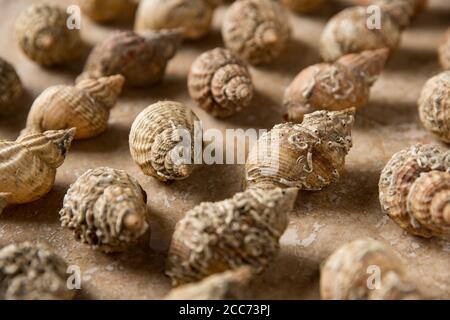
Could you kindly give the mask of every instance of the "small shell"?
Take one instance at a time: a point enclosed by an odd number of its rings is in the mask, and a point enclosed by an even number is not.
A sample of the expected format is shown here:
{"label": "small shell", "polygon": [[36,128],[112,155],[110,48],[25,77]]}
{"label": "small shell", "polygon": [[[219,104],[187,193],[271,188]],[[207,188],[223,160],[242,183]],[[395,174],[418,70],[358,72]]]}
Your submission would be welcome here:
{"label": "small shell", "polygon": [[444,39],[442,43],[439,47],[438,49],[439,59],[442,66],[445,70],[450,70],[450,27],[445,34]]}
{"label": "small shell", "polygon": [[292,210],[298,190],[293,188],[283,190],[278,188],[266,191],[255,189],[235,194],[232,198],[215,203],[205,202],[187,212],[184,218],[177,223],[169,250],[166,274],[171,277],[174,285],[197,281],[208,276],[247,265],[252,267],[256,272],[262,271],[274,258],[279,248],[279,239],[286,229],[288,220],[287,213]]}
{"label": "small shell", "polygon": [[199,56],[192,65],[188,77],[188,87],[191,98],[197,102],[204,109],[216,117],[226,117],[234,114],[249,105],[253,96],[254,89],[251,77],[246,64],[229,50],[220,48],[206,52]]}
{"label": "small shell", "polygon": [[137,241],[149,228],[146,194],[138,182],[124,171],[104,167],[87,171],[77,179],[75,183],[71,185],[64,199],[64,205],[60,212],[61,225],[73,231],[77,240],[99,250],[106,252],[113,252],[122,251]]}
{"label": "small shell", "polygon": [[386,165],[382,171],[379,183],[379,196],[382,209],[400,226],[414,235],[425,237],[437,236],[445,238],[450,235],[450,153],[436,146],[418,144],[408,149],[396,153]]}
{"label": "small shell", "polygon": [[148,33],[145,37],[139,36],[130,31],[116,31],[93,49],[85,65],[84,72],[77,80],[88,78],[97,78],[119,74],[125,77],[127,85],[135,87],[150,86],[160,82],[164,76],[167,63],[175,54],[179,44],[180,38],[179,32],[175,31],[166,31],[152,34]]}
{"label": "small shell", "polygon": [[83,12],[93,20],[102,23],[117,21],[127,17],[129,13],[133,12],[137,7],[135,2],[130,0],[77,0]]}
{"label": "small shell", "polygon": [[292,10],[299,13],[307,13],[312,12],[317,10],[324,5],[324,3],[328,1],[329,0],[281,0],[282,3]]}
{"label": "small shell", "polygon": [[138,34],[150,30],[175,29],[182,28],[184,37],[185,38],[193,40],[204,37],[209,32],[213,14],[213,7],[203,0],[141,0],[136,17],[135,30]]}
{"label": "small shell", "polygon": [[304,114],[322,109],[333,111],[343,110],[351,107],[360,108],[367,104],[369,99],[370,89],[383,69],[389,53],[388,49],[379,49],[372,51],[364,51],[358,54],[349,54],[342,57],[333,64],[322,63],[311,66],[305,69],[297,76],[286,90],[284,97],[284,105],[287,110],[285,117],[287,121],[302,122]]}
{"label": "small shell", "polygon": [[194,124],[200,121],[193,112],[180,103],[171,101],[162,101],[149,106],[136,117],[131,128],[129,139],[130,151],[134,160],[146,175],[152,176],[162,181],[179,180],[187,178],[193,169]]}
{"label": "small shell", "polygon": [[255,65],[271,62],[281,55],[289,40],[291,32],[289,22],[289,17],[284,7],[275,1],[267,0],[241,0],[233,3],[228,10],[224,19],[222,30],[222,34],[226,47],[248,62]]}
{"label": "small shell", "polygon": [[[329,257],[324,264],[321,271],[320,288],[322,299],[329,300],[380,300],[403,299],[420,299],[421,295],[413,285],[409,283],[405,276],[405,268],[397,255],[391,247],[379,241],[370,238],[366,238],[351,242],[342,246]],[[369,278],[374,275],[374,272],[380,272],[380,279],[379,287],[370,288],[370,285],[375,285]]]}
{"label": "small shell", "polygon": [[418,102],[420,119],[425,128],[437,136],[446,143],[450,143],[450,70],[441,73],[433,77],[427,81],[423,88]]}
{"label": "small shell", "polygon": [[11,111],[13,108],[12,104],[22,95],[23,91],[23,87],[20,79],[15,70],[13,66],[4,59],[0,58],[0,114],[12,112]]}
{"label": "small shell", "polygon": [[23,51],[30,59],[43,66],[51,66],[63,64],[79,57],[82,51],[83,46],[78,28],[71,29],[67,27],[67,22],[69,17],[65,10],[58,6],[46,4],[32,5],[22,12],[17,19],[15,27],[19,45]]}
{"label": "small shell", "polygon": [[277,125],[269,132],[261,136],[257,142],[250,151],[245,168],[246,172],[246,183],[248,188],[257,188],[270,189],[276,187],[284,188],[289,187],[294,187],[306,190],[320,190],[338,179],[345,163],[345,158],[352,145],[351,131],[354,120],[354,108],[349,110],[333,112],[317,111],[306,115],[302,124],[286,123]]}
{"label": "small shell", "polygon": [[0,249],[0,300],[54,300],[73,299],[76,290],[68,290],[66,281],[67,273],[67,263],[60,257],[40,244],[35,245],[28,242],[22,243],[10,244]]}
{"label": "small shell", "polygon": [[394,49],[398,46],[401,33],[398,25],[389,14],[381,10],[381,29],[369,29],[367,26],[368,15],[365,7],[356,6],[345,9],[337,14],[329,20],[322,33],[320,41],[320,50],[322,58],[326,61],[334,61],[347,54],[361,52],[367,50],[372,50],[385,48]]}
{"label": "small shell", "polygon": [[57,168],[61,166],[70,147],[73,138],[76,130],[72,128],[68,130],[48,131],[41,133],[33,133],[24,135],[20,137],[15,141],[0,140],[0,175],[2,182],[0,185],[0,213],[7,204],[19,204],[31,202],[40,198],[49,192],[53,186]]}

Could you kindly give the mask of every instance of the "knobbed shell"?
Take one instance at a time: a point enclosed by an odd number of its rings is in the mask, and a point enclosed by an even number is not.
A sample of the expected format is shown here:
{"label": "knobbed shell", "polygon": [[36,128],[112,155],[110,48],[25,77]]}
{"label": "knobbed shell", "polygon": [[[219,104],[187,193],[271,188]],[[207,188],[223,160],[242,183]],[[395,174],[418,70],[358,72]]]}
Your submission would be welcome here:
{"label": "knobbed shell", "polygon": [[[404,265],[392,248],[382,242],[369,238],[364,238],[345,244],[335,251],[326,261],[323,266],[321,271],[320,288],[322,299],[331,300],[396,300],[400,299],[404,300],[419,299],[423,298],[421,294],[413,284],[407,278]],[[369,285],[376,285],[370,281],[375,271],[381,275],[378,289]]]}
{"label": "knobbed shell", "polygon": [[0,184],[0,214],[7,204],[21,204],[31,202],[36,200],[48,193],[53,186],[57,168],[61,166],[70,147],[73,138],[76,130],[72,128],[68,130],[48,131],[41,133],[36,133],[26,134],[20,137],[15,141],[0,140],[0,176],[2,181]]}
{"label": "knobbed shell", "polygon": [[444,150],[437,146],[418,144],[394,154],[382,171],[379,183],[379,196],[382,209],[400,226],[414,235],[426,237],[436,236],[446,238],[450,237],[450,152]]}
{"label": "knobbed shell", "polygon": [[254,89],[251,77],[246,64],[229,50],[221,48],[217,48],[210,51],[205,52],[196,59],[192,65],[188,77],[188,87],[191,98],[197,102],[204,109],[216,117],[226,117],[234,114],[249,105],[253,96]]}
{"label": "knobbed shell", "polygon": [[225,16],[222,28],[222,35],[226,47],[251,64],[255,65],[272,62],[279,57],[285,48],[290,37],[291,32],[289,22],[289,17],[285,8],[275,1],[269,0],[241,0],[233,3],[228,10]]}
{"label": "knobbed shell", "polygon": [[169,250],[166,272],[172,279],[174,285],[197,281],[210,275],[243,266],[250,266],[257,272],[262,271],[273,259],[279,250],[279,239],[286,229],[288,220],[287,214],[292,210],[297,194],[297,189],[277,189],[268,190],[255,189],[235,194],[232,198],[215,203],[205,202],[187,212],[184,218],[177,223]]}
{"label": "knobbed shell", "polygon": [[130,31],[117,31],[110,35],[102,42],[95,46],[88,58],[83,72],[77,80],[88,78],[97,78],[119,74],[125,77],[127,85],[134,87],[151,86],[161,81],[165,73],[166,66],[168,62],[175,54],[179,44],[181,34],[177,31],[166,31],[140,36]]}
{"label": "knobbed shell", "polygon": [[360,108],[368,103],[370,93],[370,89],[383,69],[389,53],[388,49],[380,49],[372,51],[364,51],[358,54],[349,54],[342,57],[333,64],[326,63],[322,63],[311,66],[301,71],[285,91],[284,98],[284,105],[287,111],[285,115],[285,120],[296,122],[301,122],[305,114],[321,109],[334,111],[347,109],[351,107]]}
{"label": "knobbed shell", "polygon": [[328,0],[281,0],[282,3],[292,10],[299,13],[307,13],[315,11],[324,5],[324,3]]}
{"label": "knobbed shell", "polygon": [[61,225],[73,231],[77,240],[99,250],[106,252],[113,252],[122,251],[134,243],[149,230],[147,203],[147,195],[138,182],[124,171],[103,167],[94,169],[88,170],[71,185],[64,199],[63,207],[60,212]]}
{"label": "knobbed shell", "polygon": [[79,57],[82,51],[83,46],[78,28],[71,29],[66,26],[69,20],[69,16],[64,9],[58,6],[49,4],[38,4],[30,6],[20,14],[16,21],[15,28],[19,46],[30,59],[43,66],[51,66],[63,64]]}
{"label": "knobbed shell", "polygon": [[203,0],[141,0],[136,17],[135,30],[138,34],[148,30],[176,29],[181,28],[183,32],[184,38],[194,40],[204,37],[209,32],[213,14],[213,7]]}
{"label": "knobbed shell", "polygon": [[75,127],[76,131],[75,139],[84,139],[93,137],[105,131],[107,127],[110,111],[116,103],[121,92],[124,81],[124,79],[120,74],[115,76],[105,77],[97,79],[88,79],[81,81],[74,86],[63,85],[59,85],[48,88],[36,99],[32,106],[28,115],[25,132],[65,129]]}
{"label": "knobbed shell", "polygon": [[418,103],[420,119],[425,128],[437,136],[446,143],[450,143],[450,70],[441,73],[433,77],[426,82],[422,90]]}
{"label": "knobbed shell", "polygon": [[260,137],[258,141],[252,148],[249,153],[245,167],[247,188],[260,188],[265,189],[294,187],[306,190],[320,190],[338,179],[345,163],[345,158],[352,145],[351,131],[354,121],[354,108],[349,110],[332,112],[318,111],[305,115],[302,124],[286,123],[277,125],[271,130]]}
{"label": "knobbed shell", "polygon": [[4,59],[0,58],[0,114],[9,113],[13,108],[13,103],[21,96],[23,92],[23,88],[22,83],[13,66]]}
{"label": "knobbed shell", "polygon": [[442,43],[439,47],[438,50],[439,60],[443,69],[448,70],[450,70],[450,27],[445,34],[444,39]]}
{"label": "knobbed shell", "polygon": [[100,23],[104,23],[118,21],[128,17],[129,13],[133,12],[137,6],[135,1],[129,0],[78,0],[78,2],[82,11],[93,20]]}
{"label": "knobbed shell", "polygon": [[28,242],[10,244],[0,249],[0,300],[55,300],[72,299],[76,291],[67,289],[67,265],[64,260],[41,244],[34,245]]}
{"label": "knobbed shell", "polygon": [[130,150],[132,157],[146,175],[152,176],[161,181],[179,180],[187,178],[193,170],[194,144],[194,124],[200,121],[193,112],[180,103],[171,101],[161,101],[151,105],[145,109],[137,116],[132,125],[129,137]]}

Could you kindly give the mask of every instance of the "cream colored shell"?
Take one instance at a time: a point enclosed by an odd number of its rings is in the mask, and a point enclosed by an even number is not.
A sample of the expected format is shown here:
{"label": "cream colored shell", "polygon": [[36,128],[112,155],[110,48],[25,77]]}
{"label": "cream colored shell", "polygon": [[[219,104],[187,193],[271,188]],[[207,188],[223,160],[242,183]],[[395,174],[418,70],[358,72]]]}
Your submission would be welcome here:
{"label": "cream colored shell", "polygon": [[4,59],[0,58],[0,115],[2,114],[11,112],[14,108],[13,103],[21,96],[23,92],[23,88],[22,83],[13,66]]}

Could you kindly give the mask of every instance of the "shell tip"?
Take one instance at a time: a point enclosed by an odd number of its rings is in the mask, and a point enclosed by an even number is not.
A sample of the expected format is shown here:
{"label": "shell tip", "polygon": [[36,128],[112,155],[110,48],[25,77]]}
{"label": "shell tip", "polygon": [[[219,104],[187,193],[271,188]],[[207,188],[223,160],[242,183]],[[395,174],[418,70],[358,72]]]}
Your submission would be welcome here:
{"label": "shell tip", "polygon": [[124,219],[124,225],[126,229],[131,230],[140,230],[143,228],[144,222],[141,216],[136,213],[130,213],[126,215]]}

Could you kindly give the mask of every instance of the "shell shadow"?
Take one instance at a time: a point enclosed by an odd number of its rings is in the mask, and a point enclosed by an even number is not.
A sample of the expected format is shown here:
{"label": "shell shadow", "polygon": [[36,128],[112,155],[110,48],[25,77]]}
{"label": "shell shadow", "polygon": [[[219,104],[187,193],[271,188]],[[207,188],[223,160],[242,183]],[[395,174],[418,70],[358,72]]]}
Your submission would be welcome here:
{"label": "shell shadow", "polygon": [[450,7],[447,3],[447,7],[444,8],[440,7],[429,7],[424,10],[424,12],[420,13],[413,22],[412,25],[414,28],[427,29],[442,29],[442,27],[447,25],[450,20]]}
{"label": "shell shadow", "polygon": [[387,64],[386,69],[391,70],[409,72],[413,73],[418,71],[411,66],[418,66],[425,67],[429,70],[436,69],[437,72],[439,69],[438,63],[437,48],[434,50],[431,48],[422,49],[401,47],[394,51]]}
{"label": "shell shadow", "polygon": [[0,126],[3,130],[8,131],[8,137],[0,137],[0,138],[15,139],[19,135],[21,130],[25,127],[26,120],[28,113],[30,107],[33,101],[33,95],[29,90],[25,88],[23,93],[21,97],[14,101],[8,113],[4,115],[0,115]]}
{"label": "shell shadow", "polygon": [[194,40],[190,41],[185,39],[182,44],[182,49],[187,49],[195,51],[199,54],[217,47],[225,47],[223,42],[220,28],[212,28],[208,34],[203,38],[199,40]]}
{"label": "shell shadow", "polygon": [[356,118],[358,128],[367,128],[377,126],[393,126],[403,124],[420,123],[417,107],[417,104],[412,102],[396,101],[392,101],[392,99],[381,100],[373,99],[368,105],[358,111]]}

